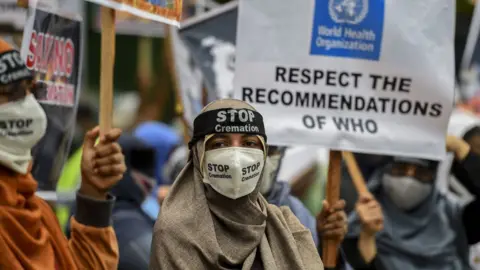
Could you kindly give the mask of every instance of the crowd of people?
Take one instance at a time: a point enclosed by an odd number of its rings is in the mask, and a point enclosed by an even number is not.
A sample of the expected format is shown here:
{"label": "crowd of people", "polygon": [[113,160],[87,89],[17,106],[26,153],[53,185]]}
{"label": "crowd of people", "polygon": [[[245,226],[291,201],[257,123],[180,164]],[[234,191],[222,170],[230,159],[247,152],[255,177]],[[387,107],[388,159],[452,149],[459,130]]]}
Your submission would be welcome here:
{"label": "crowd of people", "polygon": [[[322,239],[338,241],[336,269],[407,270],[413,269],[450,270],[472,269],[470,258],[470,247],[480,242],[480,132],[480,121],[461,134],[446,135],[446,150],[455,156],[447,175],[439,175],[441,162],[414,157],[355,154],[369,191],[358,194],[347,170],[342,170],[341,200],[331,205],[324,199],[319,211],[312,210],[292,189],[287,179],[280,179],[279,169],[290,164],[283,160],[287,147],[269,144],[261,114],[246,102],[232,99],[221,99],[206,105],[194,121],[191,139],[188,143],[169,125],[155,121],[141,123],[128,133],[115,128],[102,133],[96,125],[96,110],[80,106],[76,133],[59,185],[76,187],[76,199],[72,206],[54,208],[36,195],[37,183],[31,173],[32,164],[31,149],[45,134],[48,119],[35,97],[39,87],[25,65],[6,65],[0,71],[0,122],[29,121],[28,125],[6,125],[1,135],[0,150],[0,269],[166,269],[263,269],[267,270],[324,269],[322,252],[325,248]],[[438,179],[452,175],[474,198],[468,201],[454,200],[439,188]],[[19,52],[6,42],[0,39],[0,57],[20,57]],[[232,127],[245,125],[245,119],[251,127],[243,133],[229,133]],[[227,121],[218,122],[217,115],[233,112]],[[235,115],[249,115],[241,122]]]}

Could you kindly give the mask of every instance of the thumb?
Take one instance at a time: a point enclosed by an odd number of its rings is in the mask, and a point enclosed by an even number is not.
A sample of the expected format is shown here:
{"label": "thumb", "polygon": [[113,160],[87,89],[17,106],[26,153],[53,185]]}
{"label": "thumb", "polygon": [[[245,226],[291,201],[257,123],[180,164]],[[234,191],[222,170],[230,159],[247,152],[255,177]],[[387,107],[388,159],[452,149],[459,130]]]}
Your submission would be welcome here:
{"label": "thumb", "polygon": [[100,129],[99,126],[96,126],[96,127],[90,130],[85,134],[84,139],[84,148],[93,148],[100,133]]}
{"label": "thumb", "polygon": [[322,204],[322,208],[320,214],[319,212],[318,218],[321,219],[325,218],[328,214],[330,210],[330,205],[327,200],[323,200]]}

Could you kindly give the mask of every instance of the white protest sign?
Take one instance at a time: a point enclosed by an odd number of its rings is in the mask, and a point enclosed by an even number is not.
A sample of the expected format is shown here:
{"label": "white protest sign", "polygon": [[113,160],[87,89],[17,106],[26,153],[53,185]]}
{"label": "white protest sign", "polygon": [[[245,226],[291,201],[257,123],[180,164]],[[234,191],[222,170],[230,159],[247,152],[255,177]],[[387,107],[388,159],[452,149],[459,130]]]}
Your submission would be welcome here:
{"label": "white protest sign", "polygon": [[294,2],[286,0],[242,0],[239,4],[237,39],[235,86],[235,97],[251,104],[264,116],[269,143],[279,145],[315,145],[341,150],[441,159],[445,154],[445,138],[449,116],[453,106],[454,88],[454,2],[447,0],[409,0],[395,1],[373,0],[307,0]]}

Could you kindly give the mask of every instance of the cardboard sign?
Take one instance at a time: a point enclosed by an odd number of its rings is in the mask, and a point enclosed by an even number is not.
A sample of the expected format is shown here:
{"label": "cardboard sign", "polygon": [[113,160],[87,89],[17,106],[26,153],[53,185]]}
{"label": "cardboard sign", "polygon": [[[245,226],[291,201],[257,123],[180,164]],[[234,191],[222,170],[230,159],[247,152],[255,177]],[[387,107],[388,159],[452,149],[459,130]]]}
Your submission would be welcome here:
{"label": "cardboard sign", "polygon": [[114,9],[127,12],[139,17],[159,22],[170,24],[175,26],[179,26],[179,22],[181,18],[182,12],[182,0],[86,0],[88,1]]}
{"label": "cardboard sign", "polygon": [[39,183],[39,189],[46,190],[54,190],[68,152],[73,135],[76,119],[76,111],[80,94],[82,60],[80,44],[81,38],[82,21],[81,17],[68,17],[56,12],[38,9],[33,9],[28,21],[34,22],[27,25],[24,31],[24,39],[22,47],[27,68],[35,72],[35,80],[46,84],[46,93],[44,97],[38,100],[47,115],[48,120],[46,133],[42,139],[32,150],[33,162],[32,174]]}
{"label": "cardboard sign", "polygon": [[279,145],[290,145],[295,144],[316,145],[338,150],[440,159],[445,155],[445,137],[449,116],[453,107],[454,87],[454,55],[453,42],[455,6],[450,0],[404,1],[362,0],[310,0],[293,2],[285,0],[244,0],[239,3],[237,39],[235,87],[234,96],[251,104],[264,115],[269,143]]}

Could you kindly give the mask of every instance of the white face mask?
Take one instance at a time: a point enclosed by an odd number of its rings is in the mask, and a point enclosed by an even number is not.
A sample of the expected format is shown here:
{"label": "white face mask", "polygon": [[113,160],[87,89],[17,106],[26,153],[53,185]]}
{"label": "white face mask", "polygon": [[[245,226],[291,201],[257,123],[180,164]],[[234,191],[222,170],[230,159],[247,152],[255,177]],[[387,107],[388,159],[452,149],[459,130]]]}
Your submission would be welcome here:
{"label": "white face mask", "polygon": [[401,177],[397,177],[385,174],[382,181],[383,187],[386,193],[389,197],[400,209],[408,211],[414,208],[423,202],[429,195],[432,191],[433,187],[432,185],[427,183],[423,183],[411,177],[405,176]]}
{"label": "white face mask", "polygon": [[203,182],[210,185],[216,191],[224,196],[232,199],[236,199],[247,195],[253,192],[261,176],[264,165],[264,155],[263,150],[239,147],[228,147],[206,151],[203,161]]}
{"label": "white face mask", "polygon": [[46,114],[43,109],[31,93],[23,99],[18,101],[6,103],[0,106],[0,163],[5,166],[21,174],[26,174],[31,160],[31,150],[36,143],[44,136],[46,130],[47,122]]}
{"label": "white face mask", "polygon": [[275,179],[277,171],[279,167],[281,156],[282,155],[275,155],[271,156],[268,156],[267,159],[264,174],[263,172],[262,182],[260,187],[260,191],[263,195],[268,194],[271,190],[276,179]]}

